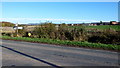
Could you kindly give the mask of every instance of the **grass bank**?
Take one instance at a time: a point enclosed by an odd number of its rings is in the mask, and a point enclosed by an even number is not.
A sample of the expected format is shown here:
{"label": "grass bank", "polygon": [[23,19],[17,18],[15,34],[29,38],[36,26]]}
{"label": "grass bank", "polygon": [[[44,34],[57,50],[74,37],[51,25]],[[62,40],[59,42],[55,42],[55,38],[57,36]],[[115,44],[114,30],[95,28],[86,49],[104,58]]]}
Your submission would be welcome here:
{"label": "grass bank", "polygon": [[36,38],[22,37],[11,37],[7,36],[4,36],[0,37],[0,38],[4,39],[15,40],[24,41],[31,42],[42,43],[55,44],[61,45],[74,46],[83,47],[92,48],[96,48],[100,49],[109,50],[120,51],[120,45],[116,45],[106,44],[95,43],[83,42],[75,41],[61,40],[45,39],[46,38]]}

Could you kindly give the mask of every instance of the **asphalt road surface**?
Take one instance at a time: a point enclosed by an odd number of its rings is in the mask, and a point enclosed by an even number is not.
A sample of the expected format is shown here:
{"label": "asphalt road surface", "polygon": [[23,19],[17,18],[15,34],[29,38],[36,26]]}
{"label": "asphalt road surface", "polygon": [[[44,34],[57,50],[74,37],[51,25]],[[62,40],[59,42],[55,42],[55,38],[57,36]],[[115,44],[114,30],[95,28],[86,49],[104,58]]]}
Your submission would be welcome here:
{"label": "asphalt road surface", "polygon": [[54,65],[59,66],[116,66],[120,65],[118,63],[118,53],[116,52],[107,51],[103,50],[88,49],[84,48],[70,47],[68,47],[55,45],[47,44],[34,43],[26,42],[16,41],[6,40],[2,40],[2,65],[5,66],[50,66]]}

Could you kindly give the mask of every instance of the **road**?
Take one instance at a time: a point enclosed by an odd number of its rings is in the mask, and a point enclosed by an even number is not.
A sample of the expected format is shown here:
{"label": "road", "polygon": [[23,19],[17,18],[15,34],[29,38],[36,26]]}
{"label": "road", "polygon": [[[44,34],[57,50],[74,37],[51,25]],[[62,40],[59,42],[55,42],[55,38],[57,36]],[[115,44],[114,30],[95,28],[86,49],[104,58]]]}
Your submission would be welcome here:
{"label": "road", "polygon": [[6,40],[2,40],[2,46],[6,46],[4,47],[2,47],[2,65],[5,66],[51,66],[52,64],[58,66],[118,66],[118,53],[116,52],[107,51],[103,50],[98,50],[82,48],[72,47],[61,46],[48,44],[34,43],[26,42],[16,41]]}

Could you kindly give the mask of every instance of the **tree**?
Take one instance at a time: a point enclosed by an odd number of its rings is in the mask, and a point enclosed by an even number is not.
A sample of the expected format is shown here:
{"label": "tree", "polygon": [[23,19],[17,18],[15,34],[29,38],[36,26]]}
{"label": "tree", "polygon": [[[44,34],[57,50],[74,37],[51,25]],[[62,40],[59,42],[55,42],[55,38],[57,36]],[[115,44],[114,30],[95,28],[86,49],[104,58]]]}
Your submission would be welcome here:
{"label": "tree", "polygon": [[103,24],[102,20],[101,22],[100,20],[100,24]]}

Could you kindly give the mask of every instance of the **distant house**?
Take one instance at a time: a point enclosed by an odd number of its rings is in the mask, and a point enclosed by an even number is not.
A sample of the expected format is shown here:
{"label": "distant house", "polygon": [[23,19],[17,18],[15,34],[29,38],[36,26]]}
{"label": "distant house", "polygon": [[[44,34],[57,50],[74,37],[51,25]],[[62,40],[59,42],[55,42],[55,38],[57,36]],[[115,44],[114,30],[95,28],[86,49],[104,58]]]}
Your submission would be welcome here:
{"label": "distant house", "polygon": [[69,26],[81,26],[83,24],[78,23],[74,23],[76,24],[66,24]]}
{"label": "distant house", "polygon": [[120,22],[118,22],[118,25],[120,25]]}
{"label": "distant house", "polygon": [[111,20],[110,25],[118,25],[118,22],[114,21],[112,21]]}
{"label": "distant house", "polygon": [[65,24],[68,26],[74,26],[74,24]]}
{"label": "distant house", "polygon": [[110,21],[112,22],[100,22],[102,23],[98,22],[90,23],[90,26],[103,25],[118,25],[119,23],[115,21]]}
{"label": "distant house", "polygon": [[110,22],[104,22],[101,24],[106,25],[110,25]]}
{"label": "distant house", "polygon": [[90,23],[89,26],[93,26],[102,25],[98,22],[92,22],[94,23]]}
{"label": "distant house", "polygon": [[90,23],[84,23],[81,25],[90,26]]}

